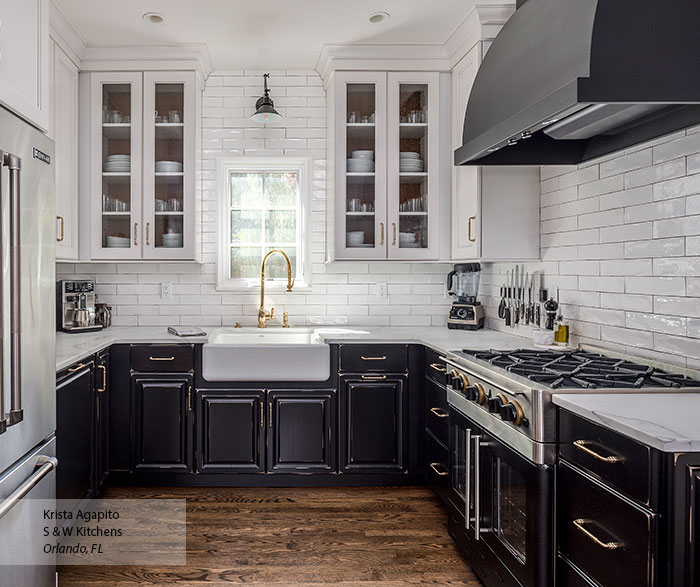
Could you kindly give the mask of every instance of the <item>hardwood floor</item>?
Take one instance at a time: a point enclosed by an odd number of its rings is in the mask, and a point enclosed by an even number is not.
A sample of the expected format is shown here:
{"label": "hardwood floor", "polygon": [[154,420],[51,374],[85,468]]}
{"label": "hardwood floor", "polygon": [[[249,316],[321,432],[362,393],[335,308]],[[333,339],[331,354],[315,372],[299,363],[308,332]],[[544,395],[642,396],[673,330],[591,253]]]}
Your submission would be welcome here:
{"label": "hardwood floor", "polygon": [[60,567],[59,587],[128,587],[132,585],[162,585],[170,587],[206,587],[242,584],[304,587],[331,584],[337,587],[361,586],[444,585],[480,587],[480,583],[460,557],[445,528],[445,513],[441,503],[428,488],[401,488],[110,488],[105,493],[105,498],[187,498],[187,567],[140,568],[134,567]]}

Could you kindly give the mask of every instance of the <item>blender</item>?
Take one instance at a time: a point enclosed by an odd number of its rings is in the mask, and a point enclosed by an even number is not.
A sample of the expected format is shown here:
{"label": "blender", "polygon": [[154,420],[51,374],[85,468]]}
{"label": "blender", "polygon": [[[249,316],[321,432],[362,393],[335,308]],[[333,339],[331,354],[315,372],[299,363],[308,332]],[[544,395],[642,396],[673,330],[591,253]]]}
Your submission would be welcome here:
{"label": "blender", "polygon": [[482,304],[477,300],[481,268],[479,263],[463,263],[454,265],[454,270],[447,275],[447,289],[449,294],[457,297],[451,307],[447,323],[449,329],[477,330],[484,327],[484,310]]}

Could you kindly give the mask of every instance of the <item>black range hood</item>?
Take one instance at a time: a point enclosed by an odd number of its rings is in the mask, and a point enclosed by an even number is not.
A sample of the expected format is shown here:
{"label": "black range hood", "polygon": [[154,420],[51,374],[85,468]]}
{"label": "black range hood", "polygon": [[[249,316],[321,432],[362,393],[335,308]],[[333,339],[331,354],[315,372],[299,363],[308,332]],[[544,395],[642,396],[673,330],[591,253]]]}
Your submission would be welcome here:
{"label": "black range hood", "polygon": [[456,165],[523,165],[578,164],[700,123],[700,0],[519,0],[517,10],[503,28],[486,54],[476,77],[466,110],[462,146],[454,152]]}

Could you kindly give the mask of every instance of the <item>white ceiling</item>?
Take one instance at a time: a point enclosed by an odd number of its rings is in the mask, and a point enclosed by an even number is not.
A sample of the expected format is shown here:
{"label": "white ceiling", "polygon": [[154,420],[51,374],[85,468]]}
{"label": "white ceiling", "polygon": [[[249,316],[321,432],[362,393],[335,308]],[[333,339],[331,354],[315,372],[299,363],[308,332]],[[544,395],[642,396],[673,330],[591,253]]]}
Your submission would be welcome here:
{"label": "white ceiling", "polygon": [[[475,4],[501,4],[502,0],[178,0],[53,0],[88,45],[145,45],[191,43],[207,43],[215,69],[265,68],[314,68],[323,44],[369,43],[389,44],[396,43],[428,44],[445,42]],[[148,11],[161,12],[166,18],[166,23],[157,26],[146,24],[141,16]],[[369,15],[377,10],[391,13],[391,18],[384,23],[372,24],[368,22]]]}

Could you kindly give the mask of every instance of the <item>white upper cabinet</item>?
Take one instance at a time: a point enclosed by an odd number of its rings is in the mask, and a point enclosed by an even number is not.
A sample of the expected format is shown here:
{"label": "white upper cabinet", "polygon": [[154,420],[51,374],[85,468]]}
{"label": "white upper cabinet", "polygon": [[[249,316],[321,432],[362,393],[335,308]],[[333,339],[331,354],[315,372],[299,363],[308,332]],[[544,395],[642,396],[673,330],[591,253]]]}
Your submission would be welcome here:
{"label": "white upper cabinet", "polygon": [[[472,260],[497,261],[536,260],[540,258],[540,174],[539,167],[502,167],[454,166],[452,178],[451,231],[452,237],[451,256],[454,261]],[[468,100],[483,54],[485,42],[479,42],[452,70],[453,81],[452,86],[452,144],[453,150],[461,146],[464,119]]]}
{"label": "white upper cabinet", "polygon": [[89,190],[82,197],[89,208],[90,259],[121,260],[196,260],[195,185],[195,137],[199,124],[196,119],[197,86],[195,72],[160,72],[90,73],[90,153]]}
{"label": "white upper cabinet", "polygon": [[42,130],[49,131],[49,44],[49,9],[48,0],[0,0],[0,102]]}
{"label": "white upper cabinet", "polygon": [[55,142],[55,152],[53,164],[55,176],[56,211],[56,256],[58,260],[74,260],[78,258],[78,211],[79,207],[78,164],[78,153],[79,107],[78,103],[79,85],[79,73],[78,68],[59,46],[52,42],[51,51],[51,101],[49,134]]}
{"label": "white upper cabinet", "polygon": [[438,73],[418,73],[352,72],[342,71],[334,73],[329,93],[329,127],[332,135],[329,144],[331,164],[329,180],[333,196],[329,211],[329,241],[334,245],[328,253],[331,260],[366,259],[438,260],[439,255],[439,203],[440,175],[439,171],[440,89]]}

